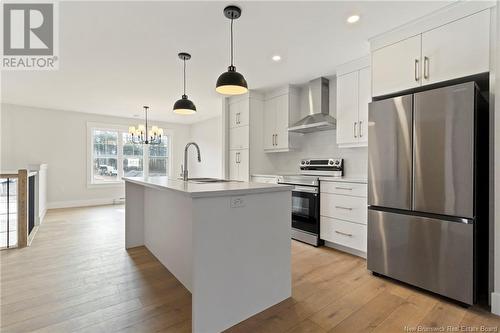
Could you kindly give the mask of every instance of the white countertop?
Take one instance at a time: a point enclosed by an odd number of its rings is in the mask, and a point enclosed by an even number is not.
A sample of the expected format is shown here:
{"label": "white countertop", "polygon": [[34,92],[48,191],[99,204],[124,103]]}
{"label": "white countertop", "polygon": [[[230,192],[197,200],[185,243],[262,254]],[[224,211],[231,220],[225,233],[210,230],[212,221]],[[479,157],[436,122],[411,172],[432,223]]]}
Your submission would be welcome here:
{"label": "white countertop", "polygon": [[292,186],[287,185],[241,182],[235,181],[216,183],[198,183],[165,177],[123,177],[124,181],[162,190],[171,190],[179,192],[184,195],[195,197],[226,196],[239,195],[261,193],[283,191],[290,191]]}
{"label": "white countertop", "polygon": [[319,180],[321,181],[340,182],[356,183],[360,183],[367,184],[367,178],[357,177],[321,177],[320,175]]}

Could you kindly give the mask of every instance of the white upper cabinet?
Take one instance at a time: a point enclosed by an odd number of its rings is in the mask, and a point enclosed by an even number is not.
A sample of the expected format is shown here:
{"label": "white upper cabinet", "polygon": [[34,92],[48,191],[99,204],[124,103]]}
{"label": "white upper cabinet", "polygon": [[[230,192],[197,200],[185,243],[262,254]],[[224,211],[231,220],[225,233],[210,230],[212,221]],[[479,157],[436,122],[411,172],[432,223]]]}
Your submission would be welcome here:
{"label": "white upper cabinet", "polygon": [[423,84],[429,84],[485,72],[489,72],[489,31],[490,13],[486,10],[451,23],[429,31],[422,34],[422,52],[424,68],[423,71]]}
{"label": "white upper cabinet", "polygon": [[420,86],[421,42],[421,34],[377,50],[372,53],[373,96],[377,96],[389,94],[395,92],[414,88]]}
{"label": "white upper cabinet", "polygon": [[371,100],[371,70],[369,66],[360,70],[358,75],[359,79],[359,107],[358,112],[359,132],[358,143],[366,145],[368,142],[368,107]]}
{"label": "white upper cabinet", "polygon": [[341,145],[348,143],[352,143],[357,140],[356,129],[358,118],[358,71],[346,74],[337,77],[337,144]]}
{"label": "white upper cabinet", "polygon": [[273,150],[275,147],[275,134],[277,118],[276,115],[276,111],[278,107],[278,101],[277,97],[266,100],[264,104],[263,126],[264,130],[264,136],[263,140],[264,144],[264,150]]}
{"label": "white upper cabinet", "polygon": [[381,96],[396,93],[413,88],[482,73],[489,72],[490,10],[484,10],[422,32],[414,36],[384,47],[372,51],[372,96]]}
{"label": "white upper cabinet", "polygon": [[371,75],[370,67],[363,67],[356,70],[356,65],[361,66],[366,66],[369,62],[369,58],[363,58],[344,66],[351,71],[346,73],[342,68],[338,69],[337,84],[337,103],[336,107],[337,121],[337,144],[341,147],[358,147],[367,145],[368,105],[371,101]]}
{"label": "white upper cabinet", "polygon": [[243,99],[235,101],[229,104],[229,127],[232,128],[238,127],[245,126],[249,125],[249,99]]}
{"label": "white upper cabinet", "polygon": [[264,122],[263,126],[264,130],[264,136],[263,140],[264,144],[264,150],[267,152],[276,152],[289,151],[292,147],[288,128],[293,122],[297,120],[298,108],[298,94],[295,88],[287,87],[287,89],[278,92],[274,92],[266,97],[264,104]]}

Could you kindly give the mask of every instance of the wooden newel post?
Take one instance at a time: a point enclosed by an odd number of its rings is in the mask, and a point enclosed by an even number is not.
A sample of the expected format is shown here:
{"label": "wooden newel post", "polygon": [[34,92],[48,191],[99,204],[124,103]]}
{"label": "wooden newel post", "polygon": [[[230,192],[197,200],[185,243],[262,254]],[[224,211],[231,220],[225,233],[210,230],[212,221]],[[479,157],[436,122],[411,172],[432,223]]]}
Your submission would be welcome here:
{"label": "wooden newel post", "polygon": [[18,172],[17,206],[18,212],[17,216],[18,220],[18,248],[26,247],[28,243],[28,173],[26,169],[19,169]]}

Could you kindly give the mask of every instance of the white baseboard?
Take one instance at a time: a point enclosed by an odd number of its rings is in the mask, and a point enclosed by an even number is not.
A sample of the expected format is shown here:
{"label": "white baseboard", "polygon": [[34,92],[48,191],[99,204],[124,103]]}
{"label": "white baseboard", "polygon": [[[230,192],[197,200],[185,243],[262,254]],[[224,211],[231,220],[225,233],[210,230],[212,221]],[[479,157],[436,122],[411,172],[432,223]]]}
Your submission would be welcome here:
{"label": "white baseboard", "polygon": [[496,292],[493,292],[491,295],[491,311],[493,314],[500,315],[500,293]]}
{"label": "white baseboard", "polygon": [[333,248],[337,250],[358,256],[363,258],[366,259],[366,253],[362,251],[344,246],[330,242],[325,240],[325,244],[324,245],[328,247]]}
{"label": "white baseboard", "polygon": [[39,223],[42,224],[47,211],[47,209],[45,209],[40,213],[39,218]]}
{"label": "white baseboard", "polygon": [[109,205],[114,204],[115,198],[103,198],[101,199],[76,200],[69,201],[65,201],[51,202],[47,203],[47,208],[50,209],[66,208],[77,207],[95,206],[104,205]]}

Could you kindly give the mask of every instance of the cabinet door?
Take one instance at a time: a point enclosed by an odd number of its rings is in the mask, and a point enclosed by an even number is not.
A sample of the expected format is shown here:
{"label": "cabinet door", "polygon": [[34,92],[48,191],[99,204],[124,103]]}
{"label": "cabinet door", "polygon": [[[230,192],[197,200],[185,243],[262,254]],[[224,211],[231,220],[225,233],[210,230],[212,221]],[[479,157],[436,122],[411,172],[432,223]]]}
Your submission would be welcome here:
{"label": "cabinet door", "polygon": [[230,157],[229,160],[229,179],[234,180],[238,180],[239,175],[238,174],[238,152],[240,151],[234,150],[229,152]]}
{"label": "cabinet door", "polygon": [[229,127],[232,128],[241,126],[245,126],[249,124],[249,100],[247,99],[229,103]]}
{"label": "cabinet door", "polygon": [[263,123],[264,131],[264,150],[271,150],[275,148],[276,120],[277,98],[271,98],[273,99],[266,100],[264,106],[264,125]]}
{"label": "cabinet door", "polygon": [[289,149],[289,137],[288,133],[289,117],[289,95],[287,94],[276,97],[277,102],[276,105],[276,121],[275,132],[276,136],[275,141],[275,149]]}
{"label": "cabinet door", "polygon": [[417,87],[421,85],[421,76],[420,72],[422,67],[420,58],[421,48],[421,35],[418,35],[374,51],[372,54],[372,74],[373,96],[377,96],[389,94],[408,89]]}
{"label": "cabinet door", "polygon": [[371,101],[371,72],[369,67],[365,67],[359,71],[359,85],[359,94],[358,117],[358,143],[368,143],[368,106]]}
{"label": "cabinet door", "polygon": [[249,180],[249,153],[248,149],[242,149],[244,150],[239,150],[238,161],[238,180],[248,182]]}
{"label": "cabinet door", "polygon": [[237,122],[239,111],[240,113],[239,103],[236,102],[234,103],[229,104],[229,128],[233,128],[237,126],[238,120]]}
{"label": "cabinet door", "polygon": [[423,84],[429,84],[462,77],[489,71],[489,28],[490,18],[489,9],[429,31],[422,34],[422,52],[424,68]]}
{"label": "cabinet door", "polygon": [[337,78],[337,129],[336,133],[337,137],[337,144],[348,144],[357,142],[358,131],[357,127],[358,117],[358,71],[342,75]]}
{"label": "cabinet door", "polygon": [[229,131],[229,148],[232,149],[241,149],[248,148],[249,144],[249,126],[241,126],[243,127],[239,127],[231,128]]}

